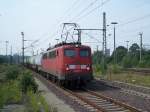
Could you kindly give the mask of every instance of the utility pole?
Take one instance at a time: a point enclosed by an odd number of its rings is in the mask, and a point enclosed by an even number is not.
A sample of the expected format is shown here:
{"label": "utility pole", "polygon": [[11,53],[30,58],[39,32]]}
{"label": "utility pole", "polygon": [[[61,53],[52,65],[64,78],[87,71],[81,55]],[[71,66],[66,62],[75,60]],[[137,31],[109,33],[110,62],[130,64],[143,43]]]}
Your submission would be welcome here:
{"label": "utility pole", "polygon": [[37,56],[38,54],[38,49],[37,51]]}
{"label": "utility pole", "polygon": [[8,58],[7,54],[8,46],[9,41],[5,41],[6,45],[6,63],[8,63]]}
{"label": "utility pole", "polygon": [[[1,46],[0,48],[0,55],[1,53]],[[1,40],[0,42],[1,44]]]}
{"label": "utility pole", "polygon": [[127,45],[127,53],[128,51],[128,45],[129,41],[126,41]]}
{"label": "utility pole", "polygon": [[143,39],[142,41],[143,37],[143,33],[140,32],[139,34],[140,36],[140,63],[142,60],[142,51],[143,47],[142,49],[143,42],[142,44]]}
{"label": "utility pole", "polygon": [[116,32],[115,25],[119,23],[116,22],[115,22],[110,23],[114,25],[114,63],[115,65],[117,61],[116,56],[116,39],[115,35],[116,37]]}
{"label": "utility pole", "polygon": [[12,45],[10,48],[10,64],[12,64],[13,57],[12,56]]}
{"label": "utility pole", "polygon": [[99,51],[99,45],[96,46],[97,52]]}
{"label": "utility pole", "polygon": [[18,65],[20,63],[20,59],[18,58],[20,58],[19,51],[18,51],[17,55],[17,59]]}
{"label": "utility pole", "polygon": [[106,55],[107,46],[106,35],[106,14],[107,13],[103,12],[103,54]]}
{"label": "utility pole", "polygon": [[[107,49],[106,46],[106,14],[107,13],[103,12],[103,55],[102,56],[104,57],[102,57],[103,71],[105,72],[105,61],[106,49]],[[106,73],[104,73],[104,74],[105,74]]]}
{"label": "utility pole", "polygon": [[21,32],[22,38],[22,63],[24,66],[24,48],[25,50],[24,45],[24,40],[25,42],[24,37],[24,32]]}
{"label": "utility pole", "polygon": [[7,56],[8,44],[9,41],[5,41],[6,45],[6,58]]}

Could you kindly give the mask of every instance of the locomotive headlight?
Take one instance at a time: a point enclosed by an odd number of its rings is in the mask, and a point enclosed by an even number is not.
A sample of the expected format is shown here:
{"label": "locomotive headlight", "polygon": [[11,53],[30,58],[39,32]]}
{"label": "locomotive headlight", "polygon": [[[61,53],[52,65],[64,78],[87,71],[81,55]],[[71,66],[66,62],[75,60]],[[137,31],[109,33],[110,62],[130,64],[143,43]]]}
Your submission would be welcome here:
{"label": "locomotive headlight", "polygon": [[67,66],[66,68],[67,72],[69,69]]}
{"label": "locomotive headlight", "polygon": [[86,69],[89,70],[90,70],[90,65],[87,65]]}
{"label": "locomotive headlight", "polygon": [[69,65],[67,63],[66,65],[66,69],[68,72],[69,68]]}

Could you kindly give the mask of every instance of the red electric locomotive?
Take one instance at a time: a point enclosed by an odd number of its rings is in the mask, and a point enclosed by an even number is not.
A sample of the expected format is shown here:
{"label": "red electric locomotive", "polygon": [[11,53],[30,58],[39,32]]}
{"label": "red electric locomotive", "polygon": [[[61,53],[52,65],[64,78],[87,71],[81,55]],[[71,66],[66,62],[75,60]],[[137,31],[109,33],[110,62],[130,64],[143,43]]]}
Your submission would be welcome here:
{"label": "red electric locomotive", "polygon": [[[46,76],[54,80],[54,81],[58,81],[60,83],[70,85],[78,84],[82,84],[93,79],[92,70],[92,64],[91,49],[89,46],[81,45],[81,30],[77,29],[78,27],[79,26],[75,23],[64,23],[64,24],[61,36],[62,42],[62,43],[56,45],[52,48],[47,49],[47,51],[41,54],[36,56],[30,57],[29,62],[29,63],[32,67],[32,69],[34,69],[43,73],[47,75]],[[73,42],[68,43],[67,40],[71,41],[69,40],[73,38]],[[65,31],[67,28],[68,25],[69,29],[66,31]],[[78,40],[74,41],[76,37],[77,39]],[[72,30],[72,31],[69,30],[73,29]]]}
{"label": "red electric locomotive", "polygon": [[43,71],[52,75],[55,79],[60,81],[64,83],[67,82],[85,82],[89,81],[93,79],[92,72],[92,63],[91,52],[91,48],[87,46],[83,45],[70,43],[65,43],[67,44],[61,44],[57,45],[53,48],[52,49],[48,49],[43,55],[41,63],[42,71]]}

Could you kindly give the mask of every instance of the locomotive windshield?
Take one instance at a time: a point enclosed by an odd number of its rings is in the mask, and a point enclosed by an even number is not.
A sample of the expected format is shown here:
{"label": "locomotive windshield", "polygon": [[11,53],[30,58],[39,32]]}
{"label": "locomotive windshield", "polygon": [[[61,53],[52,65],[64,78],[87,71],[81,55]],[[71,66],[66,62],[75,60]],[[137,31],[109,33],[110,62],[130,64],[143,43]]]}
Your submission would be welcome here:
{"label": "locomotive windshield", "polygon": [[85,49],[84,50],[80,50],[80,56],[83,57],[88,57],[89,55],[89,50]]}
{"label": "locomotive windshield", "polygon": [[76,55],[76,51],[74,50],[69,49],[65,49],[64,54],[66,56],[71,57],[75,57]]}

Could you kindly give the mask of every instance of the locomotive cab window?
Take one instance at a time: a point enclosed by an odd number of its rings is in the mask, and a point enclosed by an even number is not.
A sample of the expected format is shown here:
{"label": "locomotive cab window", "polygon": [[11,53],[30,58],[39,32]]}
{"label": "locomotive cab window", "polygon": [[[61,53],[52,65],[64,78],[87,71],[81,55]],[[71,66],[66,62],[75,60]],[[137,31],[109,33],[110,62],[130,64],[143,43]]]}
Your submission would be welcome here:
{"label": "locomotive cab window", "polygon": [[56,56],[56,51],[53,51],[49,52],[49,58],[55,58]]}
{"label": "locomotive cab window", "polygon": [[88,57],[89,55],[89,50],[85,49],[79,51],[81,52],[79,53],[81,57]]}
{"label": "locomotive cab window", "polygon": [[43,55],[43,59],[46,59],[47,57],[47,53],[46,53]]}
{"label": "locomotive cab window", "polygon": [[64,55],[68,57],[75,57],[76,55],[76,51],[71,49],[65,49],[64,51]]}

